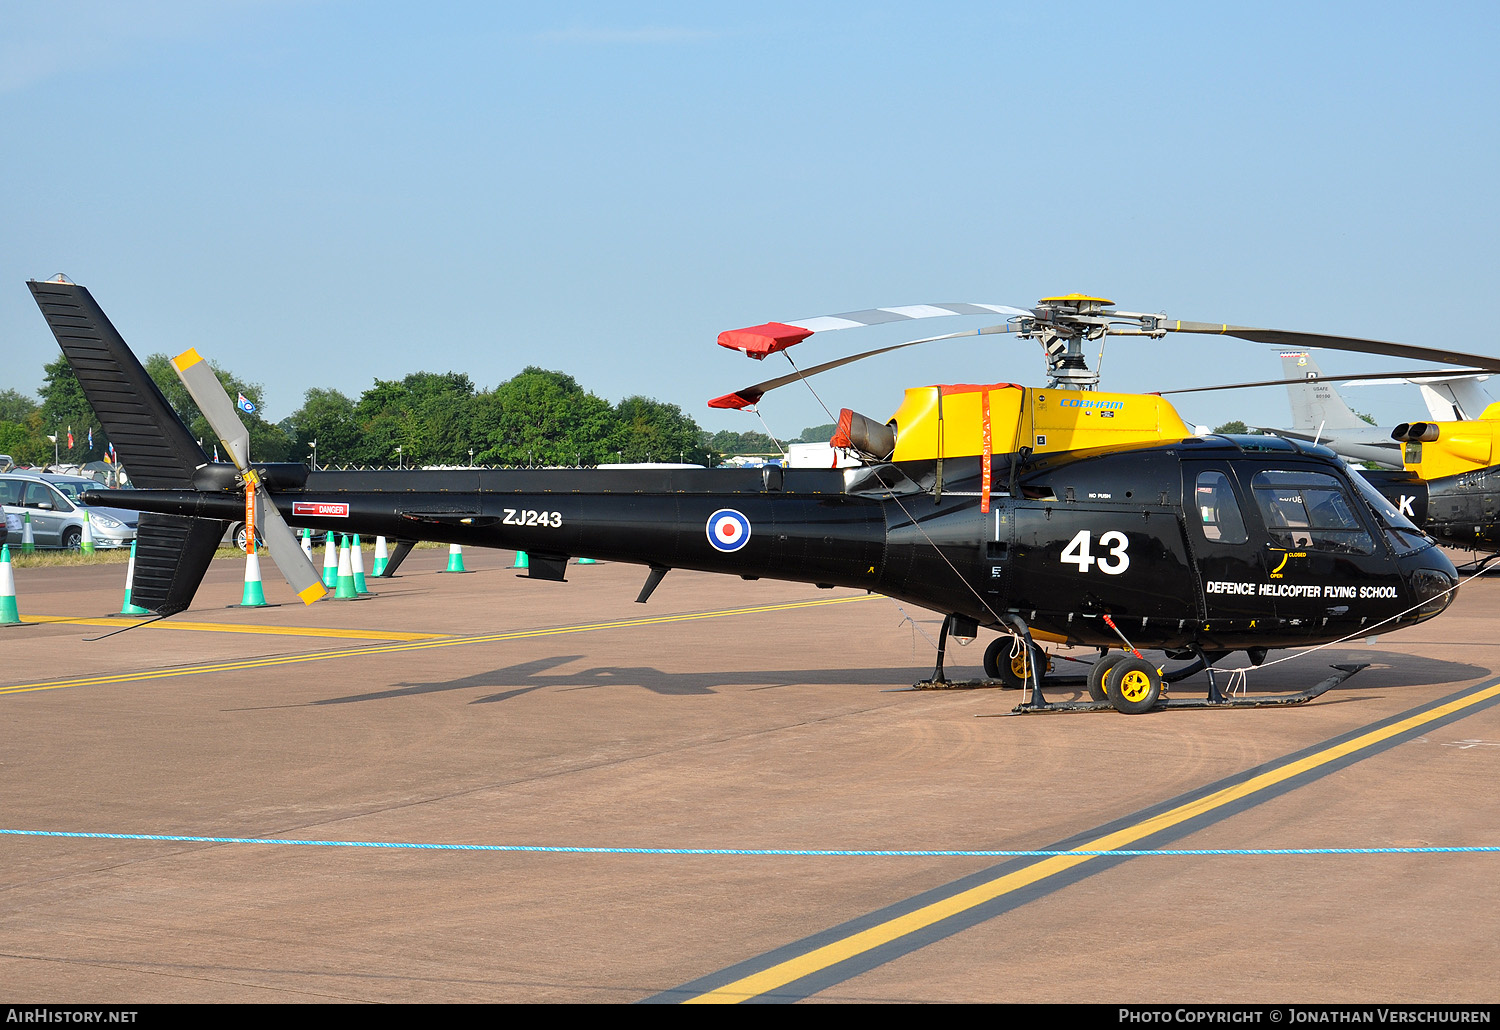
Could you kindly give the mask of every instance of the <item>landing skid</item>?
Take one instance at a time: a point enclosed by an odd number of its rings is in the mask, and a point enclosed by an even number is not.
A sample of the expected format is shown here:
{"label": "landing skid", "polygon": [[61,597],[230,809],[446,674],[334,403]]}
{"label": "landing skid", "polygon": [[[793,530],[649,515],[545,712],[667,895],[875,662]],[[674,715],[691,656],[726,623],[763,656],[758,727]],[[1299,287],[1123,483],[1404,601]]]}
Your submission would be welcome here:
{"label": "landing skid", "polygon": [[[1212,683],[1209,696],[1202,699],[1172,698],[1160,702],[1153,710],[1170,709],[1248,708],[1298,705],[1311,701],[1367,667],[1369,663],[1331,665],[1336,674],[1303,691],[1291,694],[1260,696],[1222,696]],[[1115,710],[1109,701],[1049,702],[1042,700],[1018,704],[1010,714],[1017,715],[1044,712],[1086,712]]]}
{"label": "landing skid", "polygon": [[[910,689],[917,690],[966,690],[989,689],[1020,689],[1000,680],[986,679],[956,681],[944,679],[940,680],[928,679],[913,683]],[[1046,677],[1043,682],[1044,688],[1061,687],[1075,687],[1087,685],[1087,676],[1060,676],[1058,677]]]}

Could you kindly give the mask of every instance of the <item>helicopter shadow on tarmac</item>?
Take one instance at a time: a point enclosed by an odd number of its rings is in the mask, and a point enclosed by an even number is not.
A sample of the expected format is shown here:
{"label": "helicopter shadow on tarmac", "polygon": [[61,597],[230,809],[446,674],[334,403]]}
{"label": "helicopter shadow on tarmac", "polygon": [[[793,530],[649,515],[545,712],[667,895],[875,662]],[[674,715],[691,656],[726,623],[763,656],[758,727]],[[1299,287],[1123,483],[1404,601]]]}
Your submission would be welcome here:
{"label": "helicopter shadow on tarmac", "polygon": [[[458,691],[496,691],[471,699],[468,704],[503,702],[541,689],[584,690],[613,686],[635,686],[666,697],[712,695],[720,688],[741,686],[763,689],[800,685],[865,685],[887,689],[903,689],[926,674],[926,668],[895,668],[713,671],[669,672],[645,666],[596,666],[574,671],[555,671],[586,656],[565,654],[541,658],[449,680],[396,683],[389,689],[313,701],[314,706],[388,700],[417,695]],[[1247,692],[1284,690],[1283,681],[1310,676],[1309,669],[1321,670],[1333,662],[1374,661],[1358,684],[1365,690],[1428,684],[1464,683],[1488,675],[1491,670],[1469,663],[1395,653],[1329,649],[1270,677],[1251,676]],[[1201,674],[1185,681],[1173,691],[1180,695],[1203,689]],[[1043,685],[1054,693],[1078,692],[1078,687]],[[1354,694],[1324,699],[1355,700]],[[1018,696],[1013,690],[1003,692],[1007,698]]]}
{"label": "helicopter shadow on tarmac", "polygon": [[550,671],[586,657],[579,655],[557,655],[445,681],[403,682],[385,690],[313,701],[314,705],[347,704],[453,691],[510,688],[470,700],[471,705],[505,701],[539,689],[585,690],[611,686],[637,686],[663,696],[700,696],[716,694],[716,688],[742,686],[764,689],[798,685],[843,685],[900,686],[920,678],[926,670],[892,668],[689,672],[673,673],[650,667],[622,667],[600,666],[568,672]]}

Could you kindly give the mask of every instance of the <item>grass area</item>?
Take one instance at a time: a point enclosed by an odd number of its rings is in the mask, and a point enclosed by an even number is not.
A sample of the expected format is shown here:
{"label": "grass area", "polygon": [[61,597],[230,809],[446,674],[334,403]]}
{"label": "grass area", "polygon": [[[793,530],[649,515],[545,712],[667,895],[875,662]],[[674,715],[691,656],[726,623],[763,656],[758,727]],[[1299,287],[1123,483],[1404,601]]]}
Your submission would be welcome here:
{"label": "grass area", "polygon": [[11,546],[12,565],[17,568],[35,568],[85,566],[105,564],[127,564],[130,556],[130,548],[96,550],[94,554],[59,549],[39,550],[31,554],[22,553],[17,546]]}

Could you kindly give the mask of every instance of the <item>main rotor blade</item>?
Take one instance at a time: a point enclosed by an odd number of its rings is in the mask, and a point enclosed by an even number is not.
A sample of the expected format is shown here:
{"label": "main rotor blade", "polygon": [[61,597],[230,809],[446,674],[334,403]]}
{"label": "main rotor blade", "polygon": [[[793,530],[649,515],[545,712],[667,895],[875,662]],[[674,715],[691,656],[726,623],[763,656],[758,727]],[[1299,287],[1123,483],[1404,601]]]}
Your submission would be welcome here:
{"label": "main rotor blade", "polygon": [[798,344],[815,333],[862,327],[916,319],[962,315],[984,315],[999,314],[1014,317],[1030,317],[1034,314],[1031,310],[1002,305],[951,302],[938,304],[921,304],[868,309],[766,324],[721,332],[716,341],[727,349],[738,350],[757,361]]}
{"label": "main rotor blade", "polygon": [[288,583],[305,604],[310,604],[324,596],[327,592],[318,572],[304,553],[295,535],[263,489],[257,489],[255,494],[257,523],[271,558]]}
{"label": "main rotor blade", "polygon": [[983,328],[930,337],[875,349],[837,359],[815,366],[761,382],[727,395],[710,400],[708,406],[716,408],[742,409],[756,403],[768,392],[829,370],[867,358],[921,344],[957,338],[1013,332],[1018,330],[1008,324]]}
{"label": "main rotor blade", "polygon": [[1301,349],[1317,348],[1400,357],[1423,361],[1437,361],[1460,365],[1470,365],[1487,372],[1500,372],[1500,357],[1404,344],[1310,333],[1209,323],[1164,320],[1159,327],[1170,332],[1232,336],[1240,339]]}
{"label": "main rotor blade", "polygon": [[1320,382],[1353,382],[1363,380],[1401,380],[1417,377],[1451,378],[1487,374],[1481,369],[1424,369],[1408,371],[1381,373],[1365,373],[1346,375],[1322,375],[1299,378],[1289,378],[1191,388],[1182,388],[1153,392],[1157,395],[1177,394],[1284,385],[1308,385]]}
{"label": "main rotor blade", "polygon": [[228,453],[232,462],[243,472],[249,465],[248,447],[249,433],[240,419],[237,410],[214,371],[195,349],[191,348],[171,360],[173,368]]}

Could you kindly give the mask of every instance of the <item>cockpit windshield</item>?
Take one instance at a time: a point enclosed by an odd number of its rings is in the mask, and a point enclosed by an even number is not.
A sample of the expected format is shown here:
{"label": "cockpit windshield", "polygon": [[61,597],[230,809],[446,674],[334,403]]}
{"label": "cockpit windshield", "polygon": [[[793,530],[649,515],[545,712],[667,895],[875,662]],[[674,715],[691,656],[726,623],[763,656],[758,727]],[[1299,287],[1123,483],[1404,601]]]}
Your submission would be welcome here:
{"label": "cockpit windshield", "polygon": [[1381,524],[1392,546],[1400,553],[1408,553],[1433,544],[1430,539],[1386,497],[1361,475],[1356,473],[1350,477],[1371,510]]}

